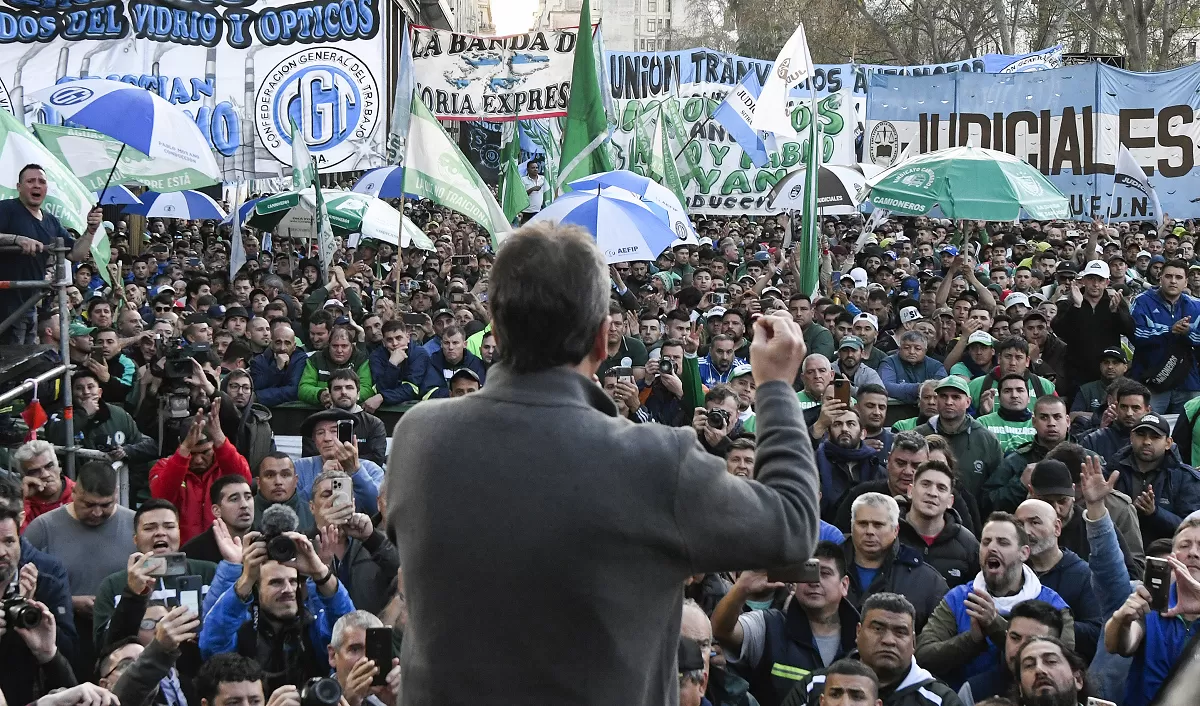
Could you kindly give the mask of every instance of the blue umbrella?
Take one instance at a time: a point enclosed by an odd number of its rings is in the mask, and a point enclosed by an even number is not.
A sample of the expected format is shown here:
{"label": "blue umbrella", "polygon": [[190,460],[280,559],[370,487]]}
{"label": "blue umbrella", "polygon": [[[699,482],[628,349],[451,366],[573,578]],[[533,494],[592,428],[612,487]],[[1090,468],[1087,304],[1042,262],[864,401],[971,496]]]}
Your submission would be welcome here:
{"label": "blue umbrella", "polygon": [[142,195],[142,204],[126,206],[125,212],[149,217],[179,218],[191,220],[196,219],[212,219],[223,220],[228,215],[215,200],[203,193],[195,191],[182,191],[169,193],[147,192]]}
{"label": "blue umbrella", "polygon": [[607,263],[644,260],[652,261],[676,239],[675,231],[655,211],[636,194],[617,187],[602,187],[594,189],[577,190],[563,194],[530,221],[546,220],[578,225],[588,230],[596,239],[597,245],[604,253]]}
{"label": "blue umbrella", "polygon": [[603,187],[616,187],[632,192],[647,202],[655,204],[662,208],[657,211],[675,232],[677,238],[693,244],[698,244],[698,237],[678,196],[668,188],[649,178],[627,170],[616,170],[583,177],[567,184],[575,190]]}
{"label": "blue umbrella", "polygon": [[[239,221],[244,224],[249,217],[252,210],[257,202],[263,197],[259,197],[244,202],[238,210],[239,217]],[[233,214],[231,213],[222,220],[222,225],[231,225]]]}
{"label": "blue umbrella", "polygon": [[[354,185],[350,191],[365,194],[383,199],[390,198],[402,198],[404,171],[400,166],[384,166],[367,171]],[[417,195],[409,193],[404,195],[405,198],[418,199]]]}
{"label": "blue umbrella", "polygon": [[100,193],[98,201],[101,205],[116,205],[141,204],[142,202],[127,186],[119,185],[111,185]]}

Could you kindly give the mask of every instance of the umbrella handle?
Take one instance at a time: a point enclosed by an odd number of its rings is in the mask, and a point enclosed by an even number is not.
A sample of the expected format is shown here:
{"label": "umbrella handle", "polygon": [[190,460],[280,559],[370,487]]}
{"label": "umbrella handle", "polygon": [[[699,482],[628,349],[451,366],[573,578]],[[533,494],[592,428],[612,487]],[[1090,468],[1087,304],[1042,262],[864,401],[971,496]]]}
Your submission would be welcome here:
{"label": "umbrella handle", "polygon": [[[112,178],[119,163],[119,161],[123,154],[126,145],[122,143],[114,164],[107,177],[103,187],[100,191],[101,198],[109,186]],[[98,207],[103,207],[99,200],[96,205]]]}

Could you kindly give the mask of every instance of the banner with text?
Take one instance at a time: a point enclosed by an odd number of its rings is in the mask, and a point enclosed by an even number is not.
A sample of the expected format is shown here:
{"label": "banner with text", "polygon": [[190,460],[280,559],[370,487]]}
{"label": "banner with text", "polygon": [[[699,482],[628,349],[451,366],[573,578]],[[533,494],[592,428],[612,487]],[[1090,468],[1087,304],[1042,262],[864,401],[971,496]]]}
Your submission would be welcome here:
{"label": "banner with text", "polygon": [[1107,216],[1114,220],[1154,220],[1148,198],[1122,188],[1113,193],[1113,174],[1120,143],[1126,146],[1146,173],[1166,212],[1177,218],[1200,218],[1200,205],[1194,198],[1200,191],[1200,170],[1197,166],[1200,125],[1194,118],[1200,107],[1200,63],[1162,73],[1133,73],[1095,63],[1050,70],[1034,76],[961,74],[937,76],[872,76],[869,92],[863,159],[887,167],[909,143],[916,140],[920,153],[963,144],[1008,151],[1040,169],[1069,198],[1073,214],[1081,220]]}
{"label": "banner with text", "polygon": [[413,26],[413,64],[418,94],[433,114],[441,120],[475,120],[502,121],[561,116],[566,114],[575,48],[578,32],[577,28],[540,31],[501,37],[483,37],[418,26]]}
{"label": "banner with text", "polygon": [[210,0],[164,4],[142,0],[111,0],[82,7],[76,3],[23,0],[0,0],[0,106],[27,122],[61,125],[64,121],[51,107],[26,102],[25,96],[37,90],[80,77],[109,78],[145,87],[189,113],[213,146],[227,182],[282,175],[291,160],[289,117],[296,120],[322,172],[343,171],[381,166],[386,126],[384,90],[388,80],[383,68],[387,34],[380,0],[317,0],[300,4],[276,0]]}

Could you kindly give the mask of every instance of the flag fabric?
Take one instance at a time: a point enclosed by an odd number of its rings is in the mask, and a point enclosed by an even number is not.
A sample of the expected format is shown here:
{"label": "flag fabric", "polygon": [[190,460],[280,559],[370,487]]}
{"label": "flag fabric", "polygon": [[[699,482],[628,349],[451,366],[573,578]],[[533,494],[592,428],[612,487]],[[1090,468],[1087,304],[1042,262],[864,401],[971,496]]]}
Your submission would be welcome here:
{"label": "flag fabric", "polygon": [[784,46],[775,60],[770,74],[760,93],[751,124],[755,130],[773,133],[781,137],[795,138],[798,134],[792,125],[791,112],[788,108],[788,97],[792,90],[814,75],[814,68],[807,42],[804,26],[800,24]]}
{"label": "flag fabric", "polygon": [[[245,264],[247,260],[242,234],[242,226],[243,186],[249,186],[245,181],[235,185],[233,192],[234,196],[231,216],[229,277],[231,283],[237,274]],[[265,241],[262,246],[265,251],[269,249]]]}
{"label": "flag fabric", "polygon": [[1135,189],[1150,199],[1153,207],[1153,214],[1160,229],[1164,222],[1162,208],[1155,189],[1150,185],[1143,170],[1138,164],[1126,146],[1122,142],[1119,147],[1117,162],[1115,166],[1113,196],[1110,200],[1110,211],[1111,209],[1111,200],[1115,198],[1116,186],[1120,185]]}
{"label": "flag fabric", "polygon": [[514,121],[504,122],[502,128],[502,146],[500,160],[500,176],[498,188],[499,199],[505,215],[510,222],[519,214],[530,206],[530,200],[522,179],[518,162],[520,151],[520,140],[518,136],[518,123]]}
{"label": "flag fabric", "polygon": [[108,230],[101,224],[96,230],[91,243],[90,252],[101,277],[111,288],[117,286],[109,270],[111,255],[111,249]]}
{"label": "flag fabric", "polygon": [[590,0],[583,0],[579,22],[579,37],[574,51],[571,89],[563,132],[559,180],[555,187],[555,193],[561,193],[561,186],[571,181],[594,174],[613,170],[611,155],[604,145],[611,135],[604,105],[591,29]]}
{"label": "flag fabric", "polygon": [[811,109],[808,130],[808,153],[806,157],[805,201],[802,217],[802,225],[799,244],[794,253],[799,271],[798,291],[815,297],[819,285],[820,255],[819,247],[820,221],[818,209],[818,175],[821,162],[821,132],[816,110],[816,103],[815,99],[810,102]]}
{"label": "flag fabric", "polygon": [[420,99],[413,98],[404,171],[404,192],[416,195],[461,213],[482,226],[492,235],[493,247],[498,246],[502,234],[511,230],[511,224],[488,186]]}
{"label": "flag fabric", "polygon": [[[699,178],[701,171],[699,159],[693,152],[688,150],[689,142],[687,124],[683,117],[679,99],[674,96],[670,96],[662,101],[662,108],[667,119],[667,125],[671,130],[668,136],[673,136],[677,142],[678,148],[671,147],[671,151],[679,173],[680,183],[685,186],[690,180]],[[679,159],[681,155],[684,160],[684,167],[680,170]]]}
{"label": "flag fabric", "polygon": [[400,65],[398,71],[386,151],[386,157],[388,165],[403,165],[408,134],[415,83],[411,43],[411,31],[406,20],[402,25],[402,43],[400,57]]}
{"label": "flag fabric", "polygon": [[651,177],[672,191],[679,198],[681,205],[686,206],[686,197],[674,159],[674,154],[671,150],[667,125],[667,114],[660,108],[657,123],[652,142],[651,158],[649,163]]}
{"label": "flag fabric", "polygon": [[763,168],[769,163],[769,156],[765,142],[751,124],[762,88],[755,71],[749,71],[746,76],[725,98],[712,113],[712,119],[722,125],[756,167]]}
{"label": "flag fabric", "polygon": [[318,257],[324,278],[328,282],[330,269],[334,252],[334,237],[328,211],[319,181],[315,179],[312,185],[315,193],[317,238],[318,244]]}
{"label": "flag fabric", "polygon": [[300,190],[312,185],[316,180],[316,167],[310,155],[307,144],[295,119],[291,117],[292,165],[293,188]]}
{"label": "flag fabric", "polygon": [[[524,120],[520,121],[520,133],[522,137],[522,148],[532,153],[540,153],[544,155],[542,162],[544,176],[547,184],[552,186],[558,183],[558,169],[561,155],[562,133],[561,119],[557,118],[542,118],[544,119]],[[527,149],[526,140],[535,149]]]}

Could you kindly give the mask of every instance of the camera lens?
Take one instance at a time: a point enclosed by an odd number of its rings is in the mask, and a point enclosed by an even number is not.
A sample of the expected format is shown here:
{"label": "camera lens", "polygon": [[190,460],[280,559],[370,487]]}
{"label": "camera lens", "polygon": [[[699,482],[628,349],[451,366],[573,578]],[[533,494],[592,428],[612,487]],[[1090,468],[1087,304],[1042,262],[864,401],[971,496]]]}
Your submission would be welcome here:
{"label": "camera lens", "polygon": [[711,410],[706,414],[708,426],[717,429],[722,429],[725,427],[727,420],[727,414],[722,410]]}
{"label": "camera lens", "polygon": [[297,555],[297,551],[295,543],[291,538],[281,535],[277,535],[269,539],[267,543],[267,553],[269,559],[282,563],[291,561],[295,559]]}
{"label": "camera lens", "polygon": [[338,706],[343,693],[340,685],[335,679],[327,677],[323,678],[315,677],[306,682],[302,688],[300,694],[302,706]]}

